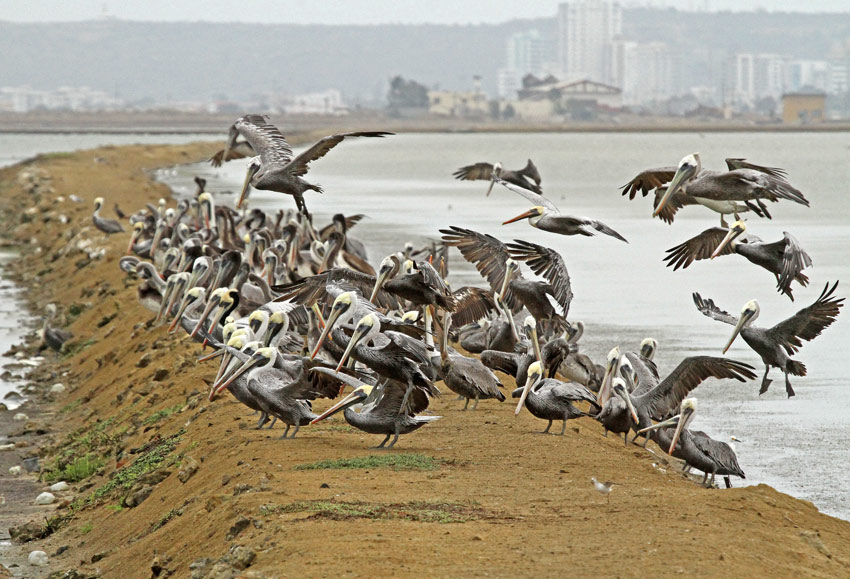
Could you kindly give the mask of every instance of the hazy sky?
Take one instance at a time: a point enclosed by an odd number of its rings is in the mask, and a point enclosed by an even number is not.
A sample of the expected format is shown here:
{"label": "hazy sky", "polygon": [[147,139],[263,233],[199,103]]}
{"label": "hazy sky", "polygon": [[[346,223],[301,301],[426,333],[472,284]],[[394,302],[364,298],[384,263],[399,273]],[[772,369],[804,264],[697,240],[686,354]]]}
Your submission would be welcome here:
{"label": "hazy sky", "polygon": [[[497,23],[519,17],[533,18],[554,16],[561,0],[537,0],[521,2],[514,0],[240,0],[73,0],[0,0],[0,20],[15,21],[60,21],[93,19],[105,13],[121,19],[155,21],[235,21],[250,22],[348,24],[402,23]],[[643,1],[623,0],[622,5],[674,6],[680,9],[745,10],[843,12],[850,10],[849,0],[655,0]]]}

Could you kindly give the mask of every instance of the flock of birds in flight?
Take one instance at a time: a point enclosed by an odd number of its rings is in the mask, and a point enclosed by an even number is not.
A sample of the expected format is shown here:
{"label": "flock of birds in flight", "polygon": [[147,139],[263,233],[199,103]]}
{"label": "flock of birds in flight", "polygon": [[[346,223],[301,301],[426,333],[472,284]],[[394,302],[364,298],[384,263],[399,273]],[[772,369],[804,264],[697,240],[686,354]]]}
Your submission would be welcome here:
{"label": "flock of birds in flight", "polygon": [[[287,426],[283,436],[340,412],[354,429],[385,436],[379,448],[442,417],[425,413],[440,381],[475,410],[480,400],[506,400],[496,370],[515,377],[516,415],[524,409],[552,425],[588,415],[628,441],[653,439],[661,449],[704,473],[703,483],[713,485],[715,475],[744,477],[732,447],[689,428],[698,404],[689,394],[708,378],[746,382],[757,377],[750,364],[717,356],[688,356],[663,379],[652,359],[658,343],[647,337],[636,352],[613,347],[604,364],[597,364],[579,349],[584,323],[567,319],[573,294],[565,261],[556,250],[526,241],[503,242],[493,236],[454,225],[441,230],[442,240],[417,250],[409,243],[381,261],[377,271],[370,265],[364,244],[349,234],[363,215],[335,215],[329,225],[317,227],[306,207],[303,193],[322,189],[304,179],[310,165],[348,137],[389,137],[388,132],[354,132],[326,136],[296,157],[280,131],[265,116],[246,115],[231,125],[226,147],[212,158],[213,165],[244,157],[251,157],[236,209],[217,205],[200,177],[196,194],[169,209],[163,199],[129,216],[133,234],[120,268],[142,279],[137,293],[143,305],[157,313],[155,321],[214,348],[199,360],[221,359],[209,393],[210,401],[226,391],[261,416],[257,428],[281,419]],[[770,219],[768,204],[782,200],[809,206],[781,169],[757,166],[740,159],[727,159],[728,171],[704,170],[698,154],[691,154],[677,166],[643,171],[622,188],[628,198],[655,193],[653,215],[671,223],[679,209],[699,204],[720,214],[722,223],[667,251],[666,263],[675,269],[687,268],[692,262],[736,253],[773,274],[777,290],[793,300],[792,283],[807,286],[810,257],[790,233],[769,244],[750,234],[738,214],[748,212]],[[835,321],[844,299],[835,297],[836,284],[826,286],[817,301],[769,329],[753,326],[760,311],[757,300],[749,301],[737,318],[695,292],[693,301],[702,314],[735,327],[724,353],[739,334],[766,365],[760,393],[768,390],[770,368],[782,370],[788,396],[795,395],[788,376],[806,376],[806,366],[790,357]],[[512,171],[487,163],[470,164],[454,173],[456,179],[489,181],[488,195],[496,183],[527,198],[534,206],[504,223],[527,219],[530,226],[555,234],[591,236],[601,233],[625,242],[625,238],[601,221],[563,214],[543,194],[540,174],[530,159],[523,169]],[[478,269],[487,285],[452,290],[446,282],[450,246]],[[268,214],[244,205],[250,187],[292,195],[298,208]],[[97,199],[93,224],[106,233],[123,231],[122,223],[99,216],[103,200]],[[313,399],[340,397],[348,386],[352,391],[319,416],[312,411]],[[62,346],[47,320],[42,337]],[[522,262],[540,279],[523,276]],[[611,485],[593,481],[606,496]]]}

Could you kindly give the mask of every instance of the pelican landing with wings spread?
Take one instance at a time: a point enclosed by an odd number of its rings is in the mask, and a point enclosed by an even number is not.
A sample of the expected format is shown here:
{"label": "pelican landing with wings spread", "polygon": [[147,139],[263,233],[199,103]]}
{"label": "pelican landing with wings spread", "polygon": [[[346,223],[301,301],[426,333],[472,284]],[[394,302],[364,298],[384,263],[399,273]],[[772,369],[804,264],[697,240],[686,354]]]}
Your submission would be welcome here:
{"label": "pelican landing with wings spread", "polygon": [[238,143],[237,139],[241,135],[258,155],[251,160],[237,206],[241,207],[249,187],[292,195],[300,212],[307,212],[302,194],[309,189],[321,193],[322,188],[303,179],[309,168],[309,163],[322,157],[348,137],[383,137],[394,133],[381,131],[340,133],[324,137],[300,154],[294,157],[292,150],[280,130],[269,122],[267,116],[250,114],[240,118],[230,127],[228,142],[221,159],[228,159],[231,147],[236,147]]}
{"label": "pelican landing with wings spread", "polygon": [[497,178],[532,191],[538,194],[542,194],[540,174],[532,161],[528,159],[526,166],[518,170],[512,170],[504,169],[501,163],[492,164],[485,162],[481,162],[462,167],[452,174],[457,180],[483,180],[491,181],[486,194],[488,197]]}

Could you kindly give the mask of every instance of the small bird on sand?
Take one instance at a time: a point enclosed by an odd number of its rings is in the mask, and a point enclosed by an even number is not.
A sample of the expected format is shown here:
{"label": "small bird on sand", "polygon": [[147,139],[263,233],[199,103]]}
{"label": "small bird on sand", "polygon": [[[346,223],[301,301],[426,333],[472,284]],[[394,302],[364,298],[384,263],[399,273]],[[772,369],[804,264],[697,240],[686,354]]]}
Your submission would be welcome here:
{"label": "small bird on sand", "polygon": [[612,490],[615,483],[609,481],[605,482],[600,482],[594,477],[592,477],[591,480],[593,482],[595,489],[606,497],[606,501],[611,501],[609,496]]}

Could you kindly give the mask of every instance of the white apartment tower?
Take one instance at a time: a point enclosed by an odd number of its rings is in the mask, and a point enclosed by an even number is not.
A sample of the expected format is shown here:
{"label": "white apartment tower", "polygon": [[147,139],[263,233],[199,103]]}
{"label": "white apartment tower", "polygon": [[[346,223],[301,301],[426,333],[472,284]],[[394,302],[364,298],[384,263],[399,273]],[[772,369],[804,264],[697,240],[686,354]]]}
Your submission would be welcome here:
{"label": "white apartment tower", "polygon": [[619,3],[606,0],[573,0],[558,5],[558,56],[563,72],[568,79],[587,79],[612,85],[615,81],[612,65],[613,40],[622,32],[622,9]]}

